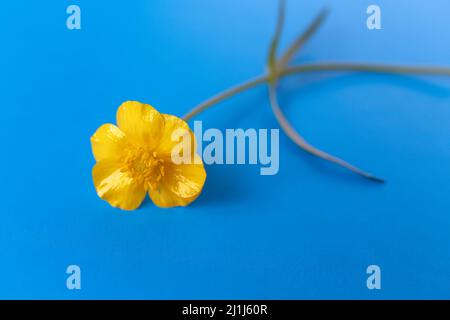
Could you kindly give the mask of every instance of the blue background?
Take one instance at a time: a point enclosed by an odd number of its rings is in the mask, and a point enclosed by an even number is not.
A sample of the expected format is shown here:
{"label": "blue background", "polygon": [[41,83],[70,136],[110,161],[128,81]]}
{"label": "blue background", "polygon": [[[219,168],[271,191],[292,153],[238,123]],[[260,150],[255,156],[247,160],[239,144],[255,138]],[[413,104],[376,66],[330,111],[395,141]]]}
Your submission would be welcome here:
{"label": "blue background", "polygon": [[[166,210],[157,208],[148,200],[139,210],[129,213],[112,208],[95,194],[90,171],[94,164],[89,138],[101,124],[115,121],[116,108],[125,100],[138,100],[152,104],[161,111],[180,116],[196,104],[231,85],[262,73],[276,18],[277,0],[241,1],[169,0],[109,1],[11,1],[3,3],[0,12],[0,67],[1,135],[0,298],[101,298],[200,299],[399,298],[450,298],[450,78],[360,74],[300,75],[283,81],[280,98],[287,115],[304,136],[314,144],[388,180],[387,185],[374,184],[310,156],[297,149],[284,134],[280,134],[280,174],[260,177],[258,166],[207,166],[208,177],[203,193],[191,207]],[[311,21],[326,2],[333,9],[329,18],[295,61],[300,62],[329,60],[450,66],[449,2],[444,0],[430,2],[377,0],[382,10],[382,30],[372,32],[366,28],[366,8],[375,1],[289,1],[282,49]],[[200,115],[204,128],[278,128],[268,103],[266,88],[262,86],[225,102]],[[66,289],[66,268],[73,263],[82,267],[82,291]],[[366,268],[373,263],[382,268],[382,289],[369,291],[366,286]],[[66,29],[66,9],[72,3],[82,7],[82,30]]]}

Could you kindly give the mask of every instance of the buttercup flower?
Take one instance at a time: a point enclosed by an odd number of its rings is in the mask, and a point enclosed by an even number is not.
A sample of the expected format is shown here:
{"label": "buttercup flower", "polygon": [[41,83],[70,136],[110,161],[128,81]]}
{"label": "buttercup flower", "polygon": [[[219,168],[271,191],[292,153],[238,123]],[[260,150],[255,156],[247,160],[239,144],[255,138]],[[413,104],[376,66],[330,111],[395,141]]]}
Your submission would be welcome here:
{"label": "buttercup flower", "polygon": [[190,135],[191,141],[194,141],[194,135],[185,121],[172,115],[161,114],[151,106],[135,101],[129,101],[122,104],[117,111],[117,126],[110,124],[105,124],[100,127],[91,138],[92,151],[97,162],[92,171],[93,179],[97,194],[111,205],[126,210],[133,210],[139,207],[147,193],[155,204],[160,207],[186,206],[196,199],[201,192],[206,178],[206,173],[200,157],[193,150],[192,157],[195,161],[187,163],[176,164],[172,159],[172,152],[180,141],[173,141],[173,134],[177,129]]}

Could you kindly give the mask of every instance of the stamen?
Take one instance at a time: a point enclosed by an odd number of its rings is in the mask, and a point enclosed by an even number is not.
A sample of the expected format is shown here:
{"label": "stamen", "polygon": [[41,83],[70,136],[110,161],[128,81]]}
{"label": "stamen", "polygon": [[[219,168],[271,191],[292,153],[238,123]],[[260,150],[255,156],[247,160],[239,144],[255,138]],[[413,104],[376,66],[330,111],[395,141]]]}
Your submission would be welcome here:
{"label": "stamen", "polygon": [[155,191],[164,174],[164,160],[158,157],[157,152],[150,152],[142,148],[131,148],[125,151],[124,166],[122,170],[130,173],[137,183],[143,184],[146,190],[150,189]]}

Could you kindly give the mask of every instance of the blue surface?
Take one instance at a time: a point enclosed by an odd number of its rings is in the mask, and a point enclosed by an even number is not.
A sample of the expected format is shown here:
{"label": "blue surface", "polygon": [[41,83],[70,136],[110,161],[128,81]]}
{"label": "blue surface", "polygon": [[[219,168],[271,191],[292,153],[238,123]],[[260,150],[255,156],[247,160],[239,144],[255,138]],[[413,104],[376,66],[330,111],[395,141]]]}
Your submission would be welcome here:
{"label": "blue surface", "polygon": [[[114,122],[116,109],[123,101],[132,99],[150,103],[163,112],[182,115],[194,105],[225,88],[262,72],[269,42],[274,29],[277,4],[276,0],[180,1],[173,0],[123,1],[65,1],[12,1],[3,3],[0,12],[0,55],[1,147],[0,298],[141,298],[160,299],[183,298],[234,299],[363,298],[450,298],[450,79],[361,74],[292,77],[283,82],[281,102],[291,121],[312,143],[389,180],[385,185],[376,185],[300,152],[282,133],[280,137],[280,172],[274,176],[260,176],[257,166],[208,166],[205,190],[191,207],[163,210],[148,201],[139,210],[129,213],[114,209],[96,195],[91,178],[92,158],[89,138],[102,123]],[[377,0],[382,10],[382,31],[369,31],[366,27],[366,8],[374,1],[290,1],[282,47],[307,25],[325,3],[329,3],[333,12],[320,31],[306,46],[296,62],[328,60],[443,65],[450,66],[449,1],[434,0],[432,7],[421,0],[405,1]],[[219,105],[199,116],[205,128],[278,128],[269,107],[266,88],[260,87]],[[65,270],[70,263],[82,267],[82,290],[67,291]],[[71,31],[66,28],[66,6],[77,3],[82,9],[82,29]],[[377,263],[382,269],[382,290],[366,289],[366,266]]]}

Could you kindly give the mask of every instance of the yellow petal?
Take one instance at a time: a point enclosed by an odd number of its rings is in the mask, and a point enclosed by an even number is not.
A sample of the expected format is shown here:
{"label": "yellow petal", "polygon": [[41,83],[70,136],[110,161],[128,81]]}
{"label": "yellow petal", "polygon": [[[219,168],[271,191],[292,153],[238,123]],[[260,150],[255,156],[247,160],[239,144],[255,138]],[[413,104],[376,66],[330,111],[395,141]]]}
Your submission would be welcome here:
{"label": "yellow petal", "polygon": [[[178,151],[180,156],[182,155],[182,151],[186,150],[190,153],[187,154],[185,159],[188,159],[188,161],[193,161],[195,153],[196,143],[194,134],[185,121],[173,115],[163,114],[165,124],[164,129],[163,135],[161,139],[159,144],[155,150],[160,157],[165,158],[170,158],[172,151]],[[173,148],[179,144],[179,148],[175,149]],[[188,143],[185,146],[184,143]]]}
{"label": "yellow petal", "polygon": [[132,143],[136,145],[147,149],[152,150],[158,145],[163,133],[164,127],[164,117],[155,109],[152,106],[135,101],[127,101],[120,106],[117,112],[117,124],[121,130],[125,133]]}
{"label": "yellow petal", "polygon": [[91,142],[92,150],[94,157],[96,161],[100,161],[107,158],[115,158],[119,157],[128,144],[128,141],[124,132],[114,125],[110,124],[105,124],[98,128],[97,130],[91,138]]}
{"label": "yellow petal", "polygon": [[111,206],[120,208],[124,210],[133,210],[139,207],[145,197],[146,193],[145,189],[142,183],[138,183],[135,179],[132,178],[128,172],[122,170],[121,163],[113,159],[105,159],[96,164],[93,169],[93,179],[96,190],[99,197],[108,202]]}
{"label": "yellow petal", "polygon": [[165,174],[156,190],[150,190],[149,194],[154,203],[158,206],[163,208],[178,206],[186,206],[196,199],[200,195],[206,179],[206,173],[203,164],[198,156],[196,156],[199,164],[186,164],[176,165],[172,163],[166,163],[164,167]]}

